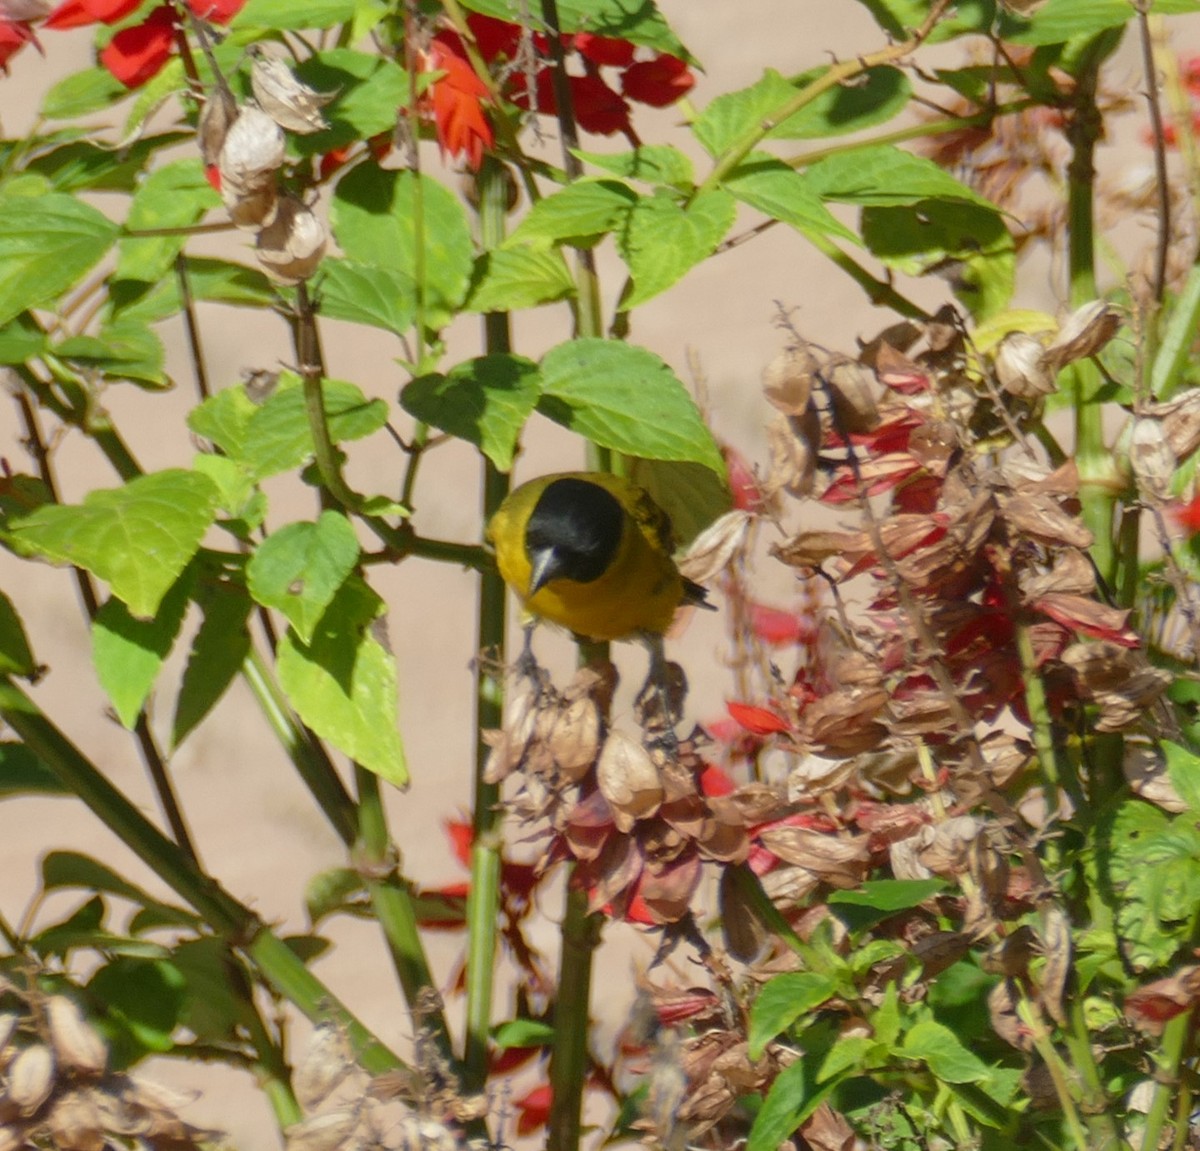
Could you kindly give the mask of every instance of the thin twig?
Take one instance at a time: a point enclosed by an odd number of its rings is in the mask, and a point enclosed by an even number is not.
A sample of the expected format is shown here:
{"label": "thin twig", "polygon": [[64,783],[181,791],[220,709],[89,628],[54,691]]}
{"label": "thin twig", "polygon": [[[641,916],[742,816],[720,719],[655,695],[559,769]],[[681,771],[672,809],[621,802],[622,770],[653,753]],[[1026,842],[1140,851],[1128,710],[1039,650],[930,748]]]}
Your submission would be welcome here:
{"label": "thin twig", "polygon": [[1152,131],[1152,145],[1155,168],[1157,209],[1157,232],[1152,290],[1155,303],[1162,304],[1165,287],[1168,253],[1171,240],[1171,214],[1163,120],[1159,96],[1157,70],[1155,65],[1153,43],[1150,29],[1147,0],[1134,0],[1146,86],[1146,96]]}

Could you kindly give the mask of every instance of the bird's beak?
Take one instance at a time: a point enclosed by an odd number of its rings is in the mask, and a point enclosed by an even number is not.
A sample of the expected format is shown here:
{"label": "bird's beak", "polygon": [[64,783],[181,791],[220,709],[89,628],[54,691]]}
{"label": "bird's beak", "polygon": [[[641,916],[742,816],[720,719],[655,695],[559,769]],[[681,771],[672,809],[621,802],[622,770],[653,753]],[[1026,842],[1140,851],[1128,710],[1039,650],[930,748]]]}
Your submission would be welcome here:
{"label": "bird's beak", "polygon": [[548,547],[534,552],[531,556],[531,568],[528,597],[533,596],[558,574],[558,555],[554,548]]}

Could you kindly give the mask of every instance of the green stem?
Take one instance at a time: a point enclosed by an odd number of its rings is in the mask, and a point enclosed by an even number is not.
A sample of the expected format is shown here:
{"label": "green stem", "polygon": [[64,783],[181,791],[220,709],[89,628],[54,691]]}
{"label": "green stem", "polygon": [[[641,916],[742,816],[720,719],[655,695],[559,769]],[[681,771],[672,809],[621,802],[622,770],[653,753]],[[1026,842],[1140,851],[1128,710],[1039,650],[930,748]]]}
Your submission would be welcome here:
{"label": "green stem", "polygon": [[1054,1045],[1040,1013],[1030,1002],[1023,991],[1017,1006],[1018,1016],[1025,1025],[1033,1043],[1051,1078],[1064,1120],[1073,1140],[1075,1151],[1093,1151],[1080,1118],[1075,1096],[1068,1069]]}
{"label": "green stem", "polygon": [[341,1023],[366,1069],[376,1073],[402,1066],[400,1060],[357,1020],[305,966],[299,957],[251,911],[195,866],[179,846],[162,833],[77,749],[18,685],[6,676],[0,677],[0,716],[67,789],[83,801],[96,816],[165,883],[195,909],[219,935],[250,958],[264,979],[314,1021],[332,1017]]}
{"label": "green stem", "polygon": [[[476,741],[470,886],[467,905],[468,936],[466,1021],[463,1058],[467,1091],[481,1091],[486,1083],[488,1047],[494,990],[501,875],[502,824],[498,786],[483,780],[490,749],[483,739],[483,732],[501,727],[503,718],[506,612],[506,588],[497,571],[488,568],[481,575],[476,653]],[[489,157],[480,173],[480,240],[485,251],[495,248],[504,238],[507,202],[506,171]],[[483,523],[488,523],[510,489],[509,477],[484,458]],[[490,355],[512,351],[508,314],[492,313],[484,316],[485,347]]]}
{"label": "green stem", "polygon": [[1146,1124],[1141,1144],[1144,1148],[1156,1148],[1160,1146],[1163,1128],[1170,1110],[1174,1094],[1178,1088],[1186,1056],[1189,1052],[1194,1024],[1193,1012],[1185,1012],[1168,1022],[1162,1036],[1161,1053],[1158,1059],[1159,1072],[1156,1076],[1156,1084],[1147,1113]]}
{"label": "green stem", "polygon": [[569,876],[565,911],[561,932],[562,947],[554,1021],[554,1035],[549,1071],[552,1099],[547,1128],[546,1151],[578,1151],[581,1129],[581,1108],[588,1067],[589,1009],[593,953],[599,942],[602,919],[599,914],[588,914],[586,892],[572,888]]}
{"label": "green stem", "polygon": [[1170,398],[1182,382],[1185,367],[1189,364],[1196,331],[1200,324],[1200,263],[1191,268],[1185,285],[1174,303],[1152,366],[1150,392],[1153,399],[1162,401]]}
{"label": "green stem", "polygon": [[274,733],[324,814],[343,843],[350,847],[356,840],[358,818],[354,802],[320,742],[298,722],[259,652],[253,647],[243,666],[243,674]]}

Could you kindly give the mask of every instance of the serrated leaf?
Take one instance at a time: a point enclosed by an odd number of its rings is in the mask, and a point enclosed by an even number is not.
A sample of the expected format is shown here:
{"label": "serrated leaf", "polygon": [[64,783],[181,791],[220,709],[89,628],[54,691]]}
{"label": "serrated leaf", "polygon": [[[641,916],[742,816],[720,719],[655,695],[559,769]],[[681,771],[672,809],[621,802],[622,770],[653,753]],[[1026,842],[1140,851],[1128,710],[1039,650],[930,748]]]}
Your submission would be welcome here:
{"label": "serrated leaf", "polygon": [[171,381],[164,371],[165,351],[161,338],[144,323],[135,318],[123,316],[106,324],[94,335],[72,336],[46,349],[59,358],[74,364],[92,365],[107,378],[128,380],[158,388],[170,387]]}
{"label": "serrated leaf", "polygon": [[196,435],[208,440],[234,460],[242,460],[244,456],[244,444],[251,420],[260,407],[252,401],[242,387],[231,387],[222,390],[205,400],[187,415],[187,425]]}
{"label": "serrated leaf", "polygon": [[[623,0],[559,0],[557,11],[560,28],[564,33],[585,32],[626,40],[688,60],[693,59],[671,29],[655,4],[649,0],[640,0],[636,5]],[[467,0],[464,6],[470,10],[511,22],[519,18],[519,9],[514,9],[512,0]]]}
{"label": "serrated leaf", "polygon": [[570,340],[550,350],[541,362],[542,394],[537,406],[540,413],[602,446],[625,454],[654,459],[689,460],[724,474],[723,459],[691,396],[666,363],[648,350],[618,341],[591,338]]}
{"label": "serrated leaf", "polygon": [[1164,740],[1161,744],[1165,756],[1167,771],[1171,782],[1179,796],[1192,812],[1200,816],[1200,757],[1179,744]]}
{"label": "serrated leaf", "polygon": [[42,115],[49,119],[73,120],[78,117],[108,108],[127,97],[129,92],[106,68],[94,67],[73,72],[52,86],[42,102]]}
{"label": "serrated leaf", "polygon": [[575,294],[576,284],[561,255],[556,252],[515,247],[498,249],[483,254],[476,262],[471,289],[463,306],[465,311],[482,313],[512,311],[538,306],[568,298]]}
{"label": "serrated leaf", "polygon": [[353,527],[343,514],[328,509],[313,523],[300,522],[289,524],[273,532],[257,547],[247,566],[247,588],[258,603],[282,611],[305,645],[311,643],[314,629],[336,593],[357,564],[360,548]]}
{"label": "serrated leaf", "polygon": [[218,492],[209,478],[184,469],[169,469],[136,478],[120,488],[92,491],[80,505],[47,505],[10,524],[10,541],[18,550],[57,562],[79,565],[110,584],[113,594],[125,602],[134,616],[145,619],[153,617],[164,597],[198,549],[201,539],[216,515]]}
{"label": "serrated leaf", "polygon": [[117,234],[116,226],[94,207],[63,193],[49,193],[35,198],[10,195],[0,196],[0,324],[5,324],[27,309],[52,304],[91,269],[109,249]]}
{"label": "serrated leaf", "polygon": [[[79,138],[81,128],[42,137],[45,146],[37,155],[29,159],[27,169],[47,177],[56,190],[66,192],[87,190],[129,192],[134,189],[152,155],[192,137],[190,132],[173,131],[147,135],[119,147],[107,146],[105,142],[94,138]],[[55,140],[63,141],[59,146],[52,146]]]}
{"label": "serrated leaf", "polygon": [[351,21],[355,14],[356,0],[305,0],[305,4],[297,5],[291,0],[249,0],[229,24],[232,30],[258,28],[272,30],[326,29]]}
{"label": "serrated leaf", "polygon": [[504,473],[511,469],[521,431],[537,403],[540,387],[540,373],[537,364],[520,356],[493,355],[478,358],[456,366],[448,374],[419,377],[405,386],[400,397],[402,407],[416,418],[477,446]]}
{"label": "serrated leaf", "polygon": [[836,237],[857,244],[861,243],[857,235],[834,217],[810,186],[806,177],[775,158],[759,153],[752,153],[722,181],[722,185],[740,201],[772,218],[792,226],[803,234],[824,239]]}
{"label": "serrated leaf", "polygon": [[924,1062],[937,1078],[948,1083],[978,1083],[986,1081],[990,1075],[990,1069],[980,1058],[967,1048],[949,1028],[934,1020],[921,1020],[913,1025],[906,1033],[896,1053],[904,1057]]}
{"label": "serrated leaf", "polygon": [[786,1030],[798,1019],[827,1001],[837,989],[837,982],[831,977],[818,972],[793,972],[775,976],[760,988],[751,1009],[748,1042],[748,1054],[751,1061],[761,1058],[768,1044]]}
{"label": "serrated leaf", "polygon": [[199,917],[185,909],[164,903],[121,876],[104,863],[81,853],[60,850],[50,852],[43,858],[41,866],[42,885],[47,890],[80,888],[84,890],[106,892],[119,896],[141,907],[154,910],[179,926],[190,926],[200,923]]}
{"label": "serrated leaf", "polygon": [[220,506],[230,517],[239,518],[247,514],[249,507],[261,493],[257,488],[251,475],[243,464],[227,456],[208,453],[201,453],[193,458],[192,466],[194,470],[209,477],[218,489]]}
{"label": "serrated leaf", "polygon": [[637,192],[617,180],[578,180],[536,202],[505,243],[505,247],[552,245],[567,242],[580,246],[592,243],[599,237],[622,226],[629,212],[638,200]]}
{"label": "serrated leaf", "polygon": [[[244,307],[270,308],[278,302],[278,290],[262,272],[230,261],[205,258],[187,257],[183,263],[189,291],[193,300],[202,300]],[[170,274],[152,283],[141,280],[111,280],[109,288],[112,317],[122,321],[135,320],[145,323],[152,323],[177,315],[181,307],[178,275]]]}
{"label": "serrated leaf", "polygon": [[413,326],[417,298],[415,283],[407,274],[397,269],[331,257],[323,261],[320,294],[322,316],[373,326],[402,336]]}
{"label": "serrated leaf", "polygon": [[290,630],[280,642],[277,660],[278,680],[303,722],[365,768],[400,786],[407,785],[408,773],[397,727],[397,687],[395,661],[390,652],[374,637],[375,623],[385,609],[381,600],[361,579],[354,577],[344,583],[322,617],[311,644],[305,644]]}
{"label": "serrated leaf", "polygon": [[310,924],[314,927],[329,915],[346,912],[360,916],[369,905],[365,879],[358,869],[343,867],[335,867],[318,873],[309,880],[305,890],[305,904]]}
{"label": "serrated leaf", "polygon": [[996,213],[996,207],[979,194],[956,179],[933,161],[891,145],[873,145],[825,157],[806,169],[809,187],[823,199],[866,206],[899,206],[912,205],[925,200],[951,200],[978,205]]}
{"label": "serrated leaf", "polygon": [[192,730],[204,719],[241,669],[250,651],[250,639],[246,624],[252,604],[249,596],[241,585],[232,581],[202,583],[197,601],[204,617],[195,635],[181,681],[174,712],[172,736],[173,746],[178,747]]}
{"label": "serrated leaf", "polygon": [[73,794],[28,746],[22,743],[0,741],[0,799],[22,795],[69,795]]}
{"label": "serrated leaf", "polygon": [[623,229],[618,235],[618,247],[629,268],[633,281],[632,289],[621,300],[622,309],[632,309],[675,284],[693,267],[711,255],[733,224],[736,214],[736,206],[732,195],[722,188],[700,193],[683,208],[666,194],[640,198],[629,213]]}
{"label": "serrated leaf", "polygon": [[694,169],[691,159],[676,147],[664,145],[642,145],[629,151],[616,153],[601,153],[577,150],[575,154],[586,163],[624,178],[689,191],[694,184]]}
{"label": "serrated leaf", "polygon": [[807,1061],[798,1059],[782,1070],[776,1078],[753,1123],[746,1146],[746,1151],[776,1151],[819,1106],[832,1088],[832,1083],[814,1088],[807,1084]]}
{"label": "serrated leaf", "polygon": [[92,656],[100,684],[111,702],[120,721],[127,729],[132,730],[162,666],[178,635],[189,599],[192,580],[186,572],[162,599],[154,618],[146,620],[135,619],[122,601],[115,597],[109,599],[97,613],[92,625]]}
{"label": "serrated leaf", "polygon": [[27,677],[35,674],[37,666],[20,617],[14,605],[7,595],[0,591],[0,673],[11,674]]}
{"label": "serrated leaf", "polygon": [[167,275],[178,252],[182,249],[187,237],[183,229],[199,221],[207,211],[220,206],[221,199],[208,182],[198,157],[175,161],[155,170],[145,177],[131,200],[124,227],[130,231],[180,228],[178,235],[139,238],[123,237],[118,244],[118,258],[114,278],[153,282]]}
{"label": "serrated leaf", "polygon": [[[299,467],[311,458],[314,450],[301,381],[293,373],[283,373],[273,393],[249,416],[239,453],[229,453],[242,461],[256,478],[263,478]],[[346,381],[327,379],[321,384],[331,439],[336,443],[365,437],[381,428],[387,421],[387,405],[381,400],[369,400],[356,385]]]}
{"label": "serrated leaf", "polygon": [[[404,172],[382,170],[373,165],[361,165],[348,171],[336,184],[329,214],[333,233],[346,256],[361,263],[395,269],[416,282],[418,266],[424,269],[425,326],[433,331],[442,328],[453,317],[467,292],[474,256],[471,234],[462,203],[449,189],[431,178]],[[415,190],[420,180],[421,229],[417,231]],[[418,260],[420,235],[422,260]]]}
{"label": "serrated leaf", "polygon": [[329,128],[296,138],[292,141],[301,155],[317,155],[392,130],[395,125],[397,108],[405,105],[410,97],[408,73],[395,60],[375,53],[346,48],[335,48],[315,53],[300,63],[294,70],[298,79],[319,92],[337,94],[332,102],[322,110]]}

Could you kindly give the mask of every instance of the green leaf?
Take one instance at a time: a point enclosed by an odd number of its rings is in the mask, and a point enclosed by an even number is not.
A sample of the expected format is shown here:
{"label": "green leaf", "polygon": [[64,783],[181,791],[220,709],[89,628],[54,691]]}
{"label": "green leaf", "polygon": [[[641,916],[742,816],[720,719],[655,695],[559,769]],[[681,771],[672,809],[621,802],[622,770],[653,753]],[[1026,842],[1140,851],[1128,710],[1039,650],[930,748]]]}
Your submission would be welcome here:
{"label": "green leaf", "polygon": [[666,194],[640,198],[630,211],[624,229],[618,234],[618,248],[629,267],[633,282],[632,289],[622,298],[621,308],[629,310],[671,287],[693,267],[710,256],[735,221],[736,207],[733,196],[722,188],[700,193],[683,208]]}
{"label": "green leaf", "polygon": [[273,31],[315,29],[326,29],[351,21],[355,14],[356,0],[307,0],[302,4],[297,4],[292,0],[250,0],[229,24],[232,30],[259,29]]}
{"label": "green leaf", "polygon": [[[357,262],[396,270],[416,282],[418,267],[423,266],[426,328],[436,331],[449,322],[464,299],[469,284],[474,254],[470,230],[462,203],[448,188],[428,177],[397,171],[386,171],[365,163],[351,170],[336,183],[330,211],[332,230],[345,255]],[[417,244],[416,189],[420,180],[421,248]]]}
{"label": "green leaf", "polygon": [[0,325],[30,308],[53,304],[103,257],[115,239],[117,227],[94,207],[63,193],[49,193],[35,198],[0,194]]}
{"label": "green leaf", "polygon": [[1161,744],[1165,757],[1169,778],[1177,793],[1193,814],[1200,816],[1200,757],[1179,744],[1164,740]]}
{"label": "green leaf", "polygon": [[404,388],[400,397],[402,406],[415,417],[480,448],[501,472],[507,472],[511,469],[522,428],[537,403],[540,387],[540,374],[537,364],[520,356],[498,355],[480,357],[457,366],[444,376],[435,374],[416,378]]}
{"label": "green leaf", "polygon": [[[145,135],[138,140],[115,147],[95,138],[79,138],[80,128],[43,137],[44,149],[28,161],[27,170],[38,173],[48,178],[56,190],[66,192],[85,190],[133,192],[152,154],[194,138],[191,132],[176,131]],[[56,139],[64,142],[55,146]]]}
{"label": "green leaf", "polygon": [[[207,211],[221,205],[221,198],[209,184],[199,157],[174,161],[149,174],[139,186],[131,201],[125,224],[127,230],[182,229],[199,221]],[[179,235],[142,238],[123,237],[118,244],[118,258],[114,278],[155,282],[171,272],[174,259],[187,240],[182,231]]]}
{"label": "green leaf", "polygon": [[345,867],[335,867],[318,873],[309,880],[305,890],[305,904],[310,924],[315,926],[330,915],[341,913],[347,913],[359,916],[369,913],[370,905],[365,878],[358,869]]}
{"label": "green leaf", "polygon": [[250,399],[242,386],[223,389],[203,402],[188,414],[187,425],[196,435],[208,440],[233,460],[243,460],[245,439],[252,419],[259,409],[259,405]]}
{"label": "green leaf", "polygon": [[397,727],[397,690],[395,661],[389,650],[375,637],[376,621],[384,611],[383,601],[356,576],[345,582],[323,615],[310,644],[305,644],[290,630],[280,642],[277,666],[279,681],[302,720],[318,734],[367,769],[400,786],[407,784],[408,773]]}
{"label": "green leaf", "polygon": [[94,67],[73,72],[52,86],[43,101],[42,115],[48,119],[62,119],[69,120],[108,108],[128,96],[128,90],[106,68]]}
{"label": "green leaf", "polygon": [[[995,0],[960,0],[936,25],[930,37],[930,42],[939,42],[970,33],[993,34],[998,16]],[[896,40],[904,40],[920,27],[928,15],[929,9],[927,0],[861,0],[881,28]],[[1005,32],[1000,31],[1001,38],[1007,39]]]}
{"label": "green leaf", "polygon": [[648,350],[618,341],[591,338],[570,340],[548,351],[541,363],[542,395],[537,408],[543,415],[604,447],[627,454],[651,459],[690,460],[724,475],[723,459],[692,398],[667,364]]}
{"label": "green leaf", "polygon": [[[244,464],[226,456],[209,453],[200,453],[194,457],[192,465],[194,470],[209,477],[217,487],[219,494],[219,506],[235,521],[240,521],[248,526],[259,526],[265,498]],[[241,525],[227,521],[222,525],[235,530]]]}
{"label": "green leaf", "polygon": [[514,311],[554,302],[574,296],[576,289],[574,280],[560,253],[528,248],[503,248],[484,253],[476,262],[471,290],[464,305],[464,311],[484,313]]}
{"label": "green leaf", "polygon": [[224,940],[210,936],[182,941],[171,953],[171,961],[183,976],[186,990],[179,1021],[201,1041],[214,1044],[238,1041],[238,1027],[254,1027],[257,1022],[254,1016],[252,986],[243,965]]}
{"label": "green leaf", "polygon": [[282,611],[305,645],[312,642],[314,629],[337,592],[357,564],[360,548],[353,527],[343,514],[327,509],[315,523],[299,522],[286,525],[268,536],[253,553],[247,567],[247,588],[258,603]]}
{"label": "green leaf", "polygon": [[215,516],[218,492],[210,479],[185,469],[169,469],[136,478],[120,488],[91,491],[80,505],[47,505],[10,524],[9,534],[12,545],[25,554],[35,554],[54,562],[79,565],[110,584],[113,594],[125,602],[136,618],[153,618],[164,596],[190,561]]}
{"label": "green leaf", "polygon": [[14,605],[7,595],[0,591],[0,673],[29,677],[36,673],[37,666],[20,617]]}
{"label": "green leaf", "polygon": [[154,910],[175,926],[193,926],[201,922],[194,913],[158,900],[136,885],[122,877],[105,864],[86,855],[71,851],[52,851],[42,859],[42,886],[47,890],[80,888],[86,890],[112,893],[143,908]]}
{"label": "green leaf", "polygon": [[250,598],[241,584],[231,580],[201,582],[197,601],[204,616],[192,643],[175,705],[172,735],[173,746],[178,747],[192,730],[204,719],[241,669],[251,649],[247,621],[252,605]]}
{"label": "green leaf", "polygon": [[[301,381],[293,373],[284,373],[273,393],[253,413],[248,422],[240,452],[233,455],[245,464],[257,479],[298,468],[311,458],[314,450]],[[355,384],[339,380],[325,379],[322,386],[330,435],[334,443],[365,437],[381,428],[387,421],[387,404],[381,400],[369,400]]]}
{"label": "green leaf", "polygon": [[301,155],[321,154],[394,129],[397,109],[406,105],[410,97],[408,73],[394,60],[376,53],[344,48],[336,48],[316,53],[301,62],[294,71],[299,79],[321,93],[337,92],[336,98],[322,110],[330,127],[321,131],[296,137],[292,141]]}
{"label": "green leaf", "polygon": [[0,326],[0,364],[19,365],[42,355],[47,342],[46,334],[29,312],[23,312],[6,325]]}
{"label": "green leaf", "polygon": [[[189,290],[194,301],[204,300],[242,307],[268,308],[279,302],[278,290],[262,272],[230,261],[206,258],[186,257],[184,264]],[[113,280],[110,284],[113,317],[150,323],[178,315],[181,306],[178,276],[171,274],[151,284],[140,280]]]}
{"label": "green leaf", "polygon": [[108,379],[130,380],[156,388],[171,387],[172,381],[164,372],[165,350],[160,337],[137,318],[123,316],[104,325],[96,335],[83,335],[71,337],[51,346],[48,350],[62,360],[77,364],[94,366]]}
{"label": "green leaf", "polygon": [[178,635],[187,606],[193,581],[186,572],[164,597],[153,619],[136,620],[121,599],[110,598],[97,613],[92,625],[92,656],[101,686],[109,698],[120,721],[127,729],[132,730],[162,666]]}
{"label": "green leaf", "polygon": [[833,1083],[812,1090],[806,1082],[807,1060],[798,1059],[782,1070],[773,1083],[754,1121],[746,1146],[746,1151],[776,1151],[817,1108],[832,1088]]}
{"label": "green leaf", "polygon": [[[1080,38],[1090,38],[1108,29],[1121,26],[1134,19],[1134,11],[1126,0],[1049,0],[1044,6],[1027,18],[1024,28],[1013,29],[1008,38],[1018,43],[1036,45],[1053,45]],[[1160,3],[1149,5],[1149,10],[1156,13],[1165,13],[1167,9]],[[1184,2],[1183,11],[1197,11],[1197,5]],[[1180,5],[1172,4],[1166,7],[1179,11]]]}
{"label": "green leaf", "polygon": [[834,217],[810,186],[808,178],[775,158],[759,153],[752,153],[722,181],[722,185],[740,201],[772,218],[792,226],[803,234],[827,239],[837,237],[856,244],[860,243],[858,236]]}
{"label": "green leaf", "polygon": [[929,200],[952,200],[981,206],[995,213],[998,209],[983,197],[959,181],[930,159],[915,155],[892,145],[873,145],[828,156],[806,169],[810,189],[823,199],[867,206],[906,206]]}
{"label": "green leaf", "polygon": [[585,180],[577,181],[537,202],[505,242],[505,247],[552,245],[567,242],[579,246],[588,246],[605,233],[615,230],[623,224],[638,197],[636,192],[623,183],[607,179]]}
{"label": "green leaf", "polygon": [[0,799],[20,795],[68,795],[73,794],[44,763],[39,759],[26,744],[0,741]]}
{"label": "green leaf", "polygon": [[630,461],[628,473],[630,478],[649,493],[660,507],[669,515],[677,548],[686,547],[699,533],[732,508],[732,494],[725,474],[714,471],[709,466],[683,461],[649,460],[634,456]]}
{"label": "green leaf", "polygon": [[402,336],[412,327],[415,318],[416,288],[414,281],[407,274],[396,269],[331,257],[323,261],[320,294],[322,316],[377,327]]}
{"label": "green leaf", "polygon": [[751,1008],[748,1042],[748,1053],[751,1061],[761,1058],[768,1044],[791,1026],[797,1019],[824,1004],[837,991],[837,980],[816,971],[779,974],[762,986]]}
{"label": "green leaf", "polygon": [[665,186],[688,192],[694,185],[694,169],[691,159],[674,146],[660,145],[642,145],[626,152],[604,153],[576,150],[575,154],[584,162],[627,179],[632,179],[658,186]]}
{"label": "green leaf", "polygon": [[[632,4],[625,0],[558,0],[557,11],[561,29],[564,33],[587,32],[625,40],[688,60],[693,59],[673,32],[652,0],[640,0]],[[520,18],[511,0],[467,0],[464,6],[470,10],[511,22]]]}
{"label": "green leaf", "polygon": [[167,1052],[174,1046],[173,1034],[179,1023],[186,996],[186,984],[182,972],[168,960],[141,960],[130,957],[120,957],[100,968],[87,985],[89,993],[104,1005],[107,1017],[104,1022],[115,1026],[118,1049],[115,1055],[118,1066],[143,1052]]}
{"label": "green leaf", "polygon": [[838,1042],[832,1045],[821,1062],[817,1082],[822,1083],[835,1079],[846,1071],[863,1072],[869,1068],[872,1056],[878,1052],[887,1050],[875,1039],[864,1035],[851,1035],[839,1038]]}
{"label": "green leaf", "polygon": [[539,1020],[515,1019],[497,1025],[493,1030],[493,1042],[498,1050],[549,1046],[553,1041],[555,1033],[553,1026]]}
{"label": "green leaf", "polygon": [[936,1077],[944,1082],[957,1084],[985,1082],[990,1076],[990,1069],[981,1059],[966,1047],[948,1027],[933,1020],[923,1020],[916,1023],[908,1030],[895,1053],[904,1057],[923,1062]]}

